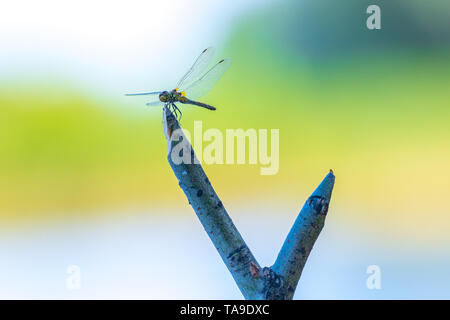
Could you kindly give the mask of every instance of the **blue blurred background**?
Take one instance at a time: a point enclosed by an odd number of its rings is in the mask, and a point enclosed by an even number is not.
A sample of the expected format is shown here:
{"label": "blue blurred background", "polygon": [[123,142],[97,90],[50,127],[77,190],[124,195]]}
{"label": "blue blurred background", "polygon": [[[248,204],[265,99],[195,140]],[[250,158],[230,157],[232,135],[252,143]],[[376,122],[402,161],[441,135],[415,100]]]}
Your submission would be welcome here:
{"label": "blue blurred background", "polygon": [[[184,107],[183,126],[192,131],[194,120],[202,120],[204,128],[280,129],[280,172],[274,176],[261,176],[257,165],[205,165],[205,170],[239,230],[261,264],[271,266],[301,206],[331,167],[336,175],[336,184],[326,224],[310,256],[296,291],[295,299],[335,298],[340,299],[449,298],[450,269],[450,212],[447,202],[450,192],[450,104],[450,5],[448,1],[392,0],[299,1],[245,0],[239,2],[198,0],[184,1],[16,1],[2,5],[0,20],[0,298],[87,299],[99,298],[208,299],[243,298],[184,196],[166,160],[166,141],[163,135],[160,110],[145,107],[145,99],[124,97],[122,93],[172,88],[201,51],[211,45],[217,46],[217,60],[230,56],[234,61],[222,80],[203,99],[219,109],[214,112]],[[381,8],[381,30],[366,29],[367,7],[374,3]],[[366,285],[369,265],[379,265],[381,272],[381,290],[369,290]],[[66,284],[70,265],[80,266],[80,288],[72,291]]]}

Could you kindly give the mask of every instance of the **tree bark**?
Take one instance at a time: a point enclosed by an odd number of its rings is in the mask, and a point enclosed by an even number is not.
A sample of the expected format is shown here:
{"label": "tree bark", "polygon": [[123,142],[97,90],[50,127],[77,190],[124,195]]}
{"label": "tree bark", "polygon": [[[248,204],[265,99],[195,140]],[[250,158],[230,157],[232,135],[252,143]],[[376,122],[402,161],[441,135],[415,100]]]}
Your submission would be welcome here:
{"label": "tree bark", "polygon": [[234,279],[245,299],[292,299],[302,271],[311,250],[323,227],[329,204],[334,183],[334,175],[331,171],[306,202],[296,220],[284,243],[275,263],[272,267],[261,268],[229,216],[222,202],[214,190],[210,181],[197,159],[189,141],[185,137],[176,118],[168,108],[163,109],[163,120],[164,132],[168,141],[168,161],[183,191],[212,242]]}

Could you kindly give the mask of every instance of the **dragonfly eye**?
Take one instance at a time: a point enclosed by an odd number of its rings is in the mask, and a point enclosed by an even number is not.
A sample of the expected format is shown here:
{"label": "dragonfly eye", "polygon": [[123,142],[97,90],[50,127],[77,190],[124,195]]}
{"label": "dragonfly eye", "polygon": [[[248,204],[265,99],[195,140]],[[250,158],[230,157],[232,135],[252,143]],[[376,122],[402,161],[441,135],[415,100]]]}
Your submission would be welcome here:
{"label": "dragonfly eye", "polygon": [[160,101],[164,102],[168,102],[168,93],[169,92],[166,91],[162,92],[159,96]]}

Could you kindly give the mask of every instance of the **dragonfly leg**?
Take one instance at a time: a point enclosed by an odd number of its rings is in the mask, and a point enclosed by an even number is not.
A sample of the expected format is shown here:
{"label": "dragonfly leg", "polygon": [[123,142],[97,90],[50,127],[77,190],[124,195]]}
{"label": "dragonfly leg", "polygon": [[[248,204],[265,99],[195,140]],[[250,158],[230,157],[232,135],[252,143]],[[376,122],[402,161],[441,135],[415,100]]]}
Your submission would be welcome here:
{"label": "dragonfly leg", "polygon": [[177,114],[175,109],[173,108],[172,103],[167,103],[166,106],[169,111],[174,114],[175,118],[177,118]]}
{"label": "dragonfly leg", "polygon": [[178,112],[180,116],[179,115],[178,121],[180,121],[182,116],[182,113],[180,109],[173,103],[172,104],[173,108],[174,106],[174,111],[175,109],[177,113]]}
{"label": "dragonfly leg", "polygon": [[171,109],[174,114],[176,119],[178,120],[179,114],[178,115],[178,110],[176,109],[174,104],[173,103],[169,106],[171,106]]}

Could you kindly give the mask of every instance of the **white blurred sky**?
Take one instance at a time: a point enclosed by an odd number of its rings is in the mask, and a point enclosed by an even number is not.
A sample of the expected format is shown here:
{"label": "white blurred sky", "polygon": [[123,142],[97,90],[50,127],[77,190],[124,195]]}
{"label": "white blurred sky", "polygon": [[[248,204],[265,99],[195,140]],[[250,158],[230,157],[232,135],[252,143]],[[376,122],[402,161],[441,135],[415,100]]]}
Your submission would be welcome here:
{"label": "white blurred sky", "polygon": [[[167,211],[163,220],[147,212],[118,214],[114,219],[84,222],[68,221],[56,224],[44,224],[30,228],[24,226],[0,230],[0,299],[10,298],[33,299],[100,299],[104,298],[145,299],[242,299],[242,295],[191,208],[185,207],[180,215]],[[395,242],[389,245],[371,228],[354,228],[349,224],[339,223],[337,218],[340,214],[335,209],[330,216],[307,262],[295,295],[296,299],[429,299],[449,299],[448,257],[442,257],[445,246],[431,250],[424,246],[411,246],[406,242]],[[272,265],[297,213],[275,215],[279,210],[264,208],[252,212],[246,209],[241,212],[233,212],[233,219],[254,254],[263,266]],[[366,270],[369,265],[378,265],[381,270],[381,290],[369,290],[366,286],[367,275]],[[69,265],[78,265],[81,271],[81,289],[71,291],[66,287],[67,269]]]}
{"label": "white blurred sky", "polygon": [[[99,90],[109,94],[113,91],[136,91],[172,87],[187,69],[201,50],[209,46],[216,46],[220,50],[225,45],[228,35],[232,31],[236,21],[251,10],[256,10],[269,4],[273,0],[244,0],[238,1],[184,0],[144,1],[138,0],[116,1],[60,1],[56,0],[30,1],[3,1],[0,12],[0,83],[13,80],[20,81],[37,78],[45,82],[55,78],[94,91]],[[170,74],[166,71],[170,65]],[[181,70],[174,74],[172,70]]]}

